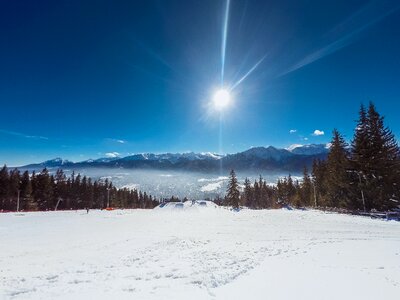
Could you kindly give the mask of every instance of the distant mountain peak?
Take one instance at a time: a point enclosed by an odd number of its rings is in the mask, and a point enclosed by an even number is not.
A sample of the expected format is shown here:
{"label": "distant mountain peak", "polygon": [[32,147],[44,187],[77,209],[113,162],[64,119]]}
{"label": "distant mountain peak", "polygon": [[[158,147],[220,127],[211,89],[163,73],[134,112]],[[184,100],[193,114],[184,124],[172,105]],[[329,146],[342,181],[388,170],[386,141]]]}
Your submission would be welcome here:
{"label": "distant mountain peak", "polygon": [[213,171],[220,170],[222,165],[226,169],[239,169],[243,170],[247,169],[290,170],[300,170],[305,166],[310,166],[315,158],[325,158],[329,150],[329,144],[321,144],[301,145],[297,144],[284,149],[277,148],[273,146],[267,146],[253,147],[245,151],[234,154],[223,155],[210,152],[205,152],[197,153],[193,152],[175,153],[140,153],[122,157],[107,157],[95,159],[91,159],[75,163],[59,158],[52,159],[38,164],[31,164],[20,168],[32,168],[39,169],[44,167],[55,168],[67,166],[73,168],[108,167],[128,168],[163,169],[167,169],[191,171]]}
{"label": "distant mountain peak", "polygon": [[289,151],[295,150],[294,149],[299,147],[303,147],[305,145],[299,144],[293,144],[289,146],[290,147],[284,148]]}
{"label": "distant mountain peak", "polygon": [[294,154],[303,155],[310,155],[325,154],[329,153],[330,143],[326,143],[328,144],[310,144],[304,145],[298,144],[294,144],[286,148],[289,151]]}

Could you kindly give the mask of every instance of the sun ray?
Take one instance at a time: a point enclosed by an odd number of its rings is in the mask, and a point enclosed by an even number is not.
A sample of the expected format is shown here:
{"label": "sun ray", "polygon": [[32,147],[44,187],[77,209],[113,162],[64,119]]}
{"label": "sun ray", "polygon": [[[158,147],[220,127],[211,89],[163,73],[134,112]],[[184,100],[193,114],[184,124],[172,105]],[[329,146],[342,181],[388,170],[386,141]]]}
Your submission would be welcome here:
{"label": "sun ray", "polygon": [[232,90],[238,86],[241,83],[257,68],[264,60],[267,56],[269,54],[265,54],[250,70],[235,83],[231,88],[231,90]]}
{"label": "sun ray", "polygon": [[226,3],[225,8],[224,19],[222,35],[222,39],[221,56],[221,85],[223,85],[224,81],[225,58],[226,52],[227,33],[228,31],[229,12],[230,4],[230,0],[227,0]]}

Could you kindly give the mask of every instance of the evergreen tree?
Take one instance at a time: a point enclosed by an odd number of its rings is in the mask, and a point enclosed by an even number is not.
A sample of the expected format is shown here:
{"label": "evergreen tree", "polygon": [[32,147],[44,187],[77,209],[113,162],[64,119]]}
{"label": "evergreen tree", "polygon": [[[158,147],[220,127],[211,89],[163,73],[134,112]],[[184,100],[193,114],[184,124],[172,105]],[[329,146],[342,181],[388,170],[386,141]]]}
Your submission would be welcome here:
{"label": "evergreen tree", "polygon": [[16,210],[17,208],[17,201],[18,195],[20,192],[20,185],[21,181],[20,177],[20,173],[18,169],[14,169],[10,171],[9,182],[9,194],[8,209],[11,210]]}
{"label": "evergreen tree", "polygon": [[370,103],[368,111],[370,142],[370,146],[369,150],[371,151],[370,164],[370,170],[368,170],[371,176],[369,179],[370,186],[369,193],[372,200],[372,206],[378,209],[383,210],[393,208],[399,199],[399,195],[396,195],[395,185],[400,182],[400,174],[399,159],[400,153],[398,145],[393,134],[389,128],[384,125],[384,119],[376,110],[374,105]]}
{"label": "evergreen tree", "polygon": [[253,208],[253,193],[250,181],[246,176],[244,183],[244,196],[245,202],[244,200],[244,205],[250,208]]}
{"label": "evergreen tree", "polygon": [[0,209],[3,210],[7,209],[6,206],[6,202],[8,201],[9,193],[9,174],[6,165],[4,165],[2,169],[0,171]]}
{"label": "evergreen tree", "polygon": [[238,209],[239,207],[239,198],[240,194],[238,182],[236,175],[233,169],[232,171],[231,169],[229,181],[227,189],[227,195],[226,197],[228,205],[231,205],[233,208]]}
{"label": "evergreen tree", "polygon": [[344,139],[336,129],[333,129],[333,136],[330,151],[328,155],[327,164],[327,171],[328,175],[327,180],[327,197],[329,202],[329,206],[334,207],[347,207],[350,202],[350,196],[349,163],[348,155],[347,150],[347,145]]}
{"label": "evergreen tree", "polygon": [[67,200],[66,202],[68,192],[67,181],[66,176],[63,171],[64,170],[58,169],[56,172],[54,180],[55,181],[54,190],[54,198],[55,204],[56,206],[58,202],[59,204],[60,205],[56,208],[58,209],[65,209],[67,204]]}
{"label": "evergreen tree", "polygon": [[45,168],[35,177],[36,181],[36,189],[35,194],[34,196],[40,210],[43,210],[54,209],[53,204],[53,185],[48,170]]}
{"label": "evergreen tree", "polygon": [[37,205],[32,196],[33,191],[32,190],[32,186],[30,177],[28,171],[25,171],[22,176],[21,181],[21,192],[20,197],[21,195],[22,204],[21,206],[23,210],[33,211],[37,210]]}
{"label": "evergreen tree", "polygon": [[[360,198],[364,198],[365,206],[367,210],[373,209],[384,210],[395,207],[399,198],[400,171],[399,160],[399,148],[394,136],[390,129],[384,125],[384,119],[376,110],[374,105],[371,102],[367,112],[361,105],[359,120],[355,132],[352,144],[352,151],[351,158],[353,175],[352,182],[354,189],[359,190],[359,193],[353,192],[354,195],[361,195]],[[360,204],[362,199],[358,201]]]}
{"label": "evergreen tree", "polygon": [[301,206],[311,206],[312,204],[312,184],[311,179],[308,173],[308,169],[305,167],[303,171],[303,179],[301,185],[300,197],[301,199]]}
{"label": "evergreen tree", "polygon": [[319,160],[315,160],[313,164],[312,176],[312,180],[314,185],[313,187],[314,201],[314,205],[318,207],[324,207],[328,206],[328,202],[326,197],[327,191],[327,179],[328,175],[327,170],[327,165],[325,161]]}
{"label": "evergreen tree", "polygon": [[258,207],[260,208],[264,208],[266,207],[267,195],[264,183],[265,183],[261,175],[259,175],[259,182],[258,184],[259,188],[259,192]]}
{"label": "evergreen tree", "polygon": [[289,175],[287,179],[287,189],[286,187],[287,195],[287,203],[293,204],[294,203],[294,199],[296,195],[296,188],[293,182],[293,180],[290,174]]}

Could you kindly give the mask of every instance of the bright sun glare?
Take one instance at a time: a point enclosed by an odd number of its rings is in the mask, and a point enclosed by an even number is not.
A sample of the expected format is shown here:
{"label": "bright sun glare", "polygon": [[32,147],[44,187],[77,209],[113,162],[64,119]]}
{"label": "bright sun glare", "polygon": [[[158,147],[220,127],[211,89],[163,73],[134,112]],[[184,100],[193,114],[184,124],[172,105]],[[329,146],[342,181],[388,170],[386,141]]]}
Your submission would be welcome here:
{"label": "bright sun glare", "polygon": [[231,101],[231,96],[229,92],[225,89],[221,89],[217,91],[216,92],[213,97],[213,101],[214,105],[217,110],[222,110],[228,106]]}

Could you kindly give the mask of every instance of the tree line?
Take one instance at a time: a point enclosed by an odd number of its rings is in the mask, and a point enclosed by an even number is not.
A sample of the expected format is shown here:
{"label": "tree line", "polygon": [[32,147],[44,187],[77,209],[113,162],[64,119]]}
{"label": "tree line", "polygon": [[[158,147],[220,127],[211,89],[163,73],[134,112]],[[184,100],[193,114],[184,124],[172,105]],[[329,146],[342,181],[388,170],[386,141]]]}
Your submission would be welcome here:
{"label": "tree line", "polygon": [[30,211],[41,210],[45,211],[58,209],[62,210],[79,209],[100,209],[109,207],[124,208],[152,208],[158,204],[155,198],[145,192],[141,192],[136,189],[131,190],[126,188],[118,189],[107,178],[103,181],[99,180],[94,181],[88,177],[73,173],[68,177],[61,169],[57,170],[55,174],[50,174],[46,168],[38,173],[25,171],[22,173],[17,169],[8,170],[7,166],[5,165],[0,171],[0,211],[10,211],[21,210]]}
{"label": "tree line", "polygon": [[[313,207],[371,211],[375,209],[381,211],[396,208],[400,203],[400,149],[393,133],[384,123],[384,119],[371,102],[367,108],[361,105],[353,139],[349,145],[338,131],[334,128],[330,149],[326,160],[315,160],[310,173],[305,167],[302,180],[293,179],[291,175],[278,180],[276,185],[270,185],[261,177],[253,182],[246,178],[242,187],[238,182],[235,172],[231,170],[226,197],[214,199],[217,204],[228,205],[238,208],[243,205],[253,209],[273,208],[289,205],[297,207]],[[152,208],[160,202],[153,197],[136,189],[132,190],[125,188],[119,189],[113,186],[107,179],[94,181],[90,178],[73,173],[68,178],[60,168],[55,174],[50,174],[46,168],[37,174],[26,171],[21,174],[18,169],[9,170],[5,165],[0,171],[0,210],[12,211],[17,210],[39,210],[101,208],[111,207],[126,208]],[[161,201],[179,201],[179,198],[172,197]]]}
{"label": "tree line", "polygon": [[232,169],[225,199],[220,202],[237,208],[241,205],[256,209],[265,208],[271,208],[284,205],[291,205],[297,207],[309,207],[332,208],[369,211],[373,210],[384,211],[394,209],[400,205],[400,149],[393,133],[384,123],[384,119],[377,111],[374,105],[370,103],[367,109],[361,104],[359,116],[352,141],[348,144],[338,130],[334,129],[330,149],[327,159],[314,161],[311,173],[305,167],[302,180],[294,180],[290,175],[279,180],[275,186],[269,186],[261,177],[251,185],[249,179],[245,179],[243,191],[239,193],[239,186],[235,173]]}

